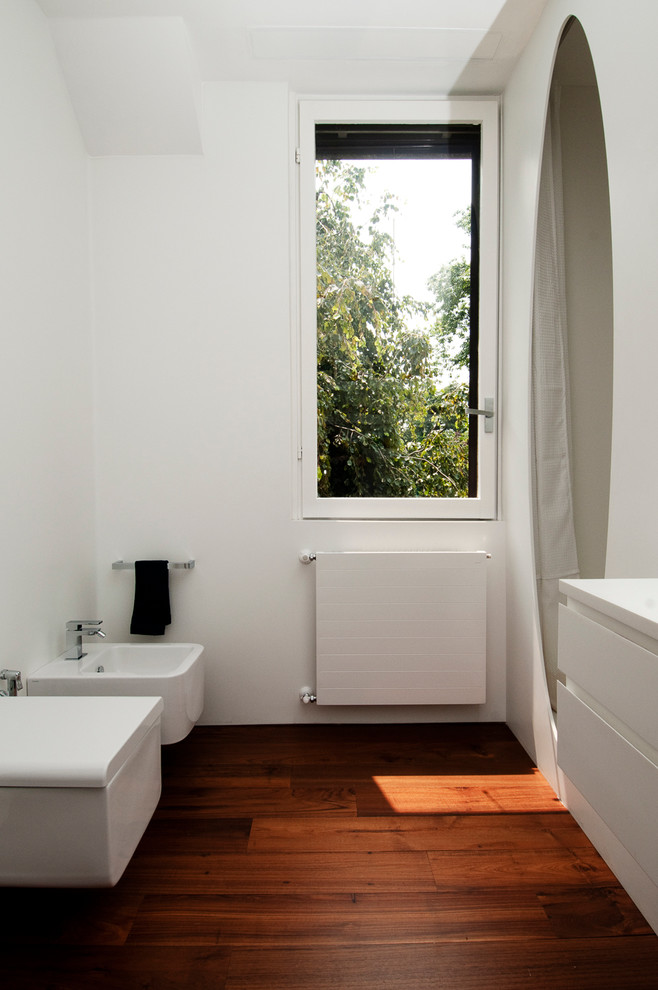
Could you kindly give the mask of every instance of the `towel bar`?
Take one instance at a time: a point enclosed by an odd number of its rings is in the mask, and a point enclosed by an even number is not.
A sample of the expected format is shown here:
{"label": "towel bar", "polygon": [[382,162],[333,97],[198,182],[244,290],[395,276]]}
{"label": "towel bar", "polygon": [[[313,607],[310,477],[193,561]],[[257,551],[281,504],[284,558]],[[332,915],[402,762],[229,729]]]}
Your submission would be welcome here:
{"label": "towel bar", "polygon": [[[192,559],[184,562],[168,562],[168,569],[194,569],[196,560]],[[112,569],[122,570],[125,569],[134,569],[136,563],[120,560],[112,563]]]}

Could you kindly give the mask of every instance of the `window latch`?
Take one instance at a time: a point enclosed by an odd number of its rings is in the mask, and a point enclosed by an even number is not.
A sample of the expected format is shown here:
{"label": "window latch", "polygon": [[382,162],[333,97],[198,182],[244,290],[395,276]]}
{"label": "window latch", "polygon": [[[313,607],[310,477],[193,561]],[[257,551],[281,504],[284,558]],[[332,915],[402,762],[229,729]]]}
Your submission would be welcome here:
{"label": "window latch", "polygon": [[493,433],[494,401],[493,397],[488,397],[483,399],[484,408],[468,408],[467,413],[469,416],[474,415],[485,416],[484,431],[486,433]]}

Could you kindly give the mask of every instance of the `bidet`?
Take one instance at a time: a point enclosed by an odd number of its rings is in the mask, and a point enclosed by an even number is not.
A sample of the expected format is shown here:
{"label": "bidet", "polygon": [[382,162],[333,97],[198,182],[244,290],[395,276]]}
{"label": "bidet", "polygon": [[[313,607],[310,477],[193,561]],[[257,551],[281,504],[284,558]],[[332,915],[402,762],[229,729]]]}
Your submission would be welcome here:
{"label": "bidet", "polygon": [[159,696],[164,700],[164,710],[162,716],[162,742],[166,744],[178,742],[188,734],[201,715],[204,699],[203,645],[191,643],[124,643],[89,644],[87,654],[74,663],[65,654],[34,672],[27,679],[28,695],[137,696]]}

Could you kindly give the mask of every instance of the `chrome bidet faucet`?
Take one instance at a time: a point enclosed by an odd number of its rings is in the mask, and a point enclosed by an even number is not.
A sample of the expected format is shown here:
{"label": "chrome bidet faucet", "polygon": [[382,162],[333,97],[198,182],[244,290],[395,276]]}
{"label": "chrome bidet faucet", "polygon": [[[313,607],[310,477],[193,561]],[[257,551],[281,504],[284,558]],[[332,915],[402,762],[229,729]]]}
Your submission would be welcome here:
{"label": "chrome bidet faucet", "polygon": [[98,636],[105,639],[105,633],[99,628],[103,620],[71,620],[66,623],[66,651],[64,655],[64,659],[80,659],[87,655],[82,649],[82,636]]}
{"label": "chrome bidet faucet", "polygon": [[21,671],[8,669],[2,669],[0,672],[0,680],[6,681],[7,689],[0,691],[0,696],[12,697],[16,697],[19,691],[23,687]]}

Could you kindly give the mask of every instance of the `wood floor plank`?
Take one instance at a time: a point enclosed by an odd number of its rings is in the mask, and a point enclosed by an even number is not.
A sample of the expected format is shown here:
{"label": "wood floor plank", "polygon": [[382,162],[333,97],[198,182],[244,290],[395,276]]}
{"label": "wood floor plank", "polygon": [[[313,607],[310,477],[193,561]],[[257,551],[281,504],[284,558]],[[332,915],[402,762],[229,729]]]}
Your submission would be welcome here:
{"label": "wood floor plank", "polygon": [[135,858],[129,865],[120,883],[124,891],[147,893],[178,893],[182,889],[192,893],[250,893],[291,891],[360,892],[372,890],[399,891],[434,891],[436,886],[426,852],[411,852],[402,853],[283,854],[143,856]]}
{"label": "wood floor plank", "polygon": [[321,762],[314,763],[309,759],[304,762],[298,760],[291,764],[290,771],[295,781],[330,779],[338,775],[343,779],[349,778],[362,781],[378,775],[415,776],[433,775],[438,773],[448,776],[486,775],[493,777],[500,775],[519,776],[533,773],[534,769],[530,760],[526,757],[521,758],[518,753],[510,753],[506,747],[500,756],[496,750],[486,754],[479,752],[414,752],[410,745],[395,754],[371,747],[371,752],[356,751],[350,763]]}
{"label": "wood floor plank", "polygon": [[561,990],[655,990],[658,967],[658,944],[656,940],[639,937],[630,939],[609,939],[508,942],[489,942],[419,946],[357,947],[353,949],[233,951],[225,990],[439,990]]}
{"label": "wood floor plank", "polygon": [[289,785],[251,784],[248,779],[237,786],[225,786],[220,780],[209,786],[196,786],[194,781],[179,785],[171,785],[164,789],[157,812],[159,817],[210,817],[214,818],[225,817],[233,819],[263,815],[308,816],[330,814],[342,814],[352,817],[356,814],[356,796],[350,788],[330,787],[292,790]]}
{"label": "wood floor plank", "polygon": [[336,725],[208,726],[197,726],[191,735],[174,747],[167,747],[163,752],[166,772],[176,775],[176,768],[184,770],[189,765],[218,767],[230,765],[248,767],[268,766],[351,765],[362,763],[383,771],[399,766],[412,771],[414,767],[467,764],[470,772],[484,772],[486,767],[495,773],[498,768],[508,768],[505,772],[523,772],[532,767],[532,762],[504,723],[432,723],[428,724],[344,724],[340,726],[340,740],[337,745]]}
{"label": "wood floor plank", "polygon": [[623,888],[616,886],[612,888],[588,887],[578,885],[563,889],[554,889],[549,893],[539,893],[536,898],[545,912],[555,936],[563,938],[586,938],[607,936],[652,935],[652,930],[642,915]]}
{"label": "wood floor plank", "polygon": [[224,990],[230,961],[230,953],[220,948],[213,949],[175,946],[146,946],[80,947],[72,950],[70,946],[40,946],[38,951],[20,958],[3,961],[2,983],[10,990],[147,990]]}
{"label": "wood floor plank", "polygon": [[549,812],[563,807],[553,791],[543,777],[536,771],[530,774],[516,775],[426,775],[414,776],[384,775],[374,776],[371,782],[357,787],[357,806],[359,815],[372,816],[380,814],[477,814],[490,813]]}
{"label": "wood floor plank", "polygon": [[593,849],[590,854],[581,849],[582,856],[564,848],[544,849],[539,856],[535,851],[525,849],[509,850],[479,850],[438,852],[430,851],[428,855],[437,885],[438,890],[453,890],[515,887],[520,890],[529,887],[539,892],[544,888],[573,885],[616,886],[617,880],[600,856]]}
{"label": "wood floor plank", "polygon": [[252,852],[315,852],[441,850],[513,849],[524,848],[535,850],[567,847],[572,843],[581,845],[585,836],[568,813],[560,814],[540,814],[408,816],[304,819],[258,817],[253,823],[247,848]]}
{"label": "wood floor plank", "polygon": [[257,948],[348,946],[364,944],[419,944],[452,941],[607,937],[613,935],[651,935],[651,929],[625,892],[618,889],[569,887],[538,895],[529,890],[489,889],[447,893],[307,894],[197,895],[149,895],[144,897],[127,939],[132,944],[251,946]]}
{"label": "wood floor plank", "polygon": [[117,890],[0,888],[0,916],[11,920],[11,942],[16,945],[32,945],[107,946],[124,944],[144,897],[140,892],[126,893]]}
{"label": "wood floor plank", "polygon": [[174,815],[162,811],[155,814],[138,847],[135,855],[170,855],[195,853],[199,854],[236,853],[243,853],[247,851],[252,823],[251,818],[237,819],[196,815]]}
{"label": "wood floor plank", "polygon": [[351,946],[371,944],[422,944],[435,942],[503,939],[554,938],[554,930],[546,913],[533,894],[520,895],[515,891],[488,891],[480,895],[440,895],[436,893],[318,894],[187,896],[147,896],[144,900],[129,937],[130,944],[222,945],[226,947],[279,948],[316,948],[320,946]]}
{"label": "wood floor plank", "polygon": [[275,764],[265,759],[259,762],[247,763],[228,763],[215,757],[214,748],[206,745],[203,750],[197,753],[193,749],[185,759],[179,757],[175,760],[163,755],[163,779],[166,785],[194,784],[202,786],[210,782],[215,783],[220,780],[228,787],[242,786],[245,781],[265,786],[270,782],[274,787],[289,783],[292,769],[288,763]]}

